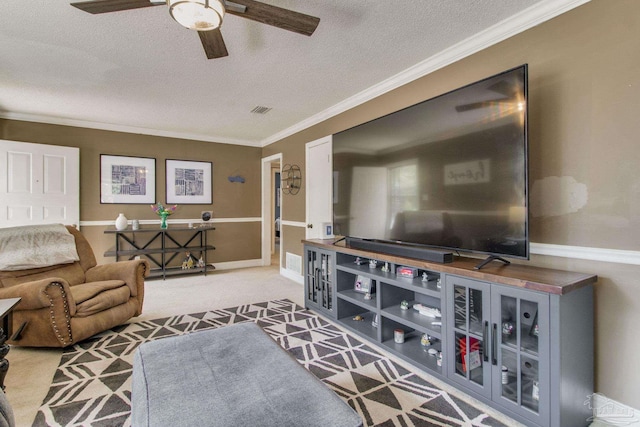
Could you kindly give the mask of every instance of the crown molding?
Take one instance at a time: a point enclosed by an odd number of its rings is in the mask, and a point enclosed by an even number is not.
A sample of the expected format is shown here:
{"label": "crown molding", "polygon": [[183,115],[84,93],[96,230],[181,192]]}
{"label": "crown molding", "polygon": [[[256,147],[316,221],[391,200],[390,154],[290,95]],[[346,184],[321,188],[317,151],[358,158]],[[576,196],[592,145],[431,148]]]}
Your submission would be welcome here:
{"label": "crown molding", "polygon": [[207,135],[168,131],[139,127],[97,122],[41,115],[0,111],[0,119],[24,121],[76,127],[118,132],[182,139],[227,144],[257,147],[261,147],[260,142],[256,141],[234,139]]}
{"label": "crown molding", "polygon": [[263,140],[245,140],[198,134],[178,132],[146,128],[33,114],[0,111],[0,119],[6,119],[94,129],[199,141],[257,147],[264,147],[324,121],[397,88],[480,51],[586,3],[592,0],[544,0],[523,11],[411,67],[331,107]]}
{"label": "crown molding", "polygon": [[586,3],[592,0],[543,0],[517,14],[490,27],[395,75],[327,109],[261,141],[262,148],[360,105],[392,90],[425,76],[462,59],[498,43]]}

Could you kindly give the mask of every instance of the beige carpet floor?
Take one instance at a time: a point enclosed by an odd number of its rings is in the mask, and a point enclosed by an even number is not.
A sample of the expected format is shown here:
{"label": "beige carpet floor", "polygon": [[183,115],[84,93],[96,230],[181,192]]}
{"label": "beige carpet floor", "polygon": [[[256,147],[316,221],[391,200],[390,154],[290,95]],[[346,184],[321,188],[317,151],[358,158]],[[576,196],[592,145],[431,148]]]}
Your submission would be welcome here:
{"label": "beige carpet floor", "polygon": [[[279,275],[279,268],[274,266],[233,270],[217,271],[206,276],[185,276],[163,280],[153,280],[146,283],[143,315],[131,321],[160,318],[165,316],[226,308],[243,304],[286,298],[303,306],[303,286]],[[5,381],[7,396],[14,409],[17,426],[30,426],[40,405],[47,393],[62,353],[61,349],[35,349],[12,347],[7,357],[10,362],[10,368]],[[434,378],[433,383],[462,399],[467,401],[510,426],[520,425],[510,419]],[[417,370],[410,365],[394,357],[397,362],[411,370]]]}

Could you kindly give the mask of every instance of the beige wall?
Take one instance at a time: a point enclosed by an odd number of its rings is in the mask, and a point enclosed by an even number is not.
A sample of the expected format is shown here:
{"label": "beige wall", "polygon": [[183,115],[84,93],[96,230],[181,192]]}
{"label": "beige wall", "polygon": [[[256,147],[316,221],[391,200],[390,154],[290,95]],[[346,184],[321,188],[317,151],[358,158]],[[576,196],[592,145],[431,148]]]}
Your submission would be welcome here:
{"label": "beige wall", "polygon": [[[190,219],[199,218],[202,210],[212,210],[214,218],[257,218],[261,217],[260,196],[261,149],[258,148],[108,131],[0,119],[0,138],[8,140],[78,147],[80,151],[80,221],[113,221],[121,211],[129,219],[158,220],[148,205],[100,204],[100,154],[148,157],[156,158],[156,201],[164,203],[166,199],[165,182],[165,159],[208,161],[213,163],[213,196],[211,205],[180,205],[170,220]],[[217,248],[208,254],[208,261],[215,263],[231,261],[254,260],[260,258],[261,222],[239,223],[227,222],[215,224],[216,230],[208,232],[213,245]],[[103,235],[105,226],[83,226],[82,230],[89,240],[99,262],[110,262],[115,258],[104,258],[102,253],[114,247],[114,235]],[[228,182],[227,176],[240,175],[245,178],[245,184]]]}
{"label": "beige wall", "polygon": [[[530,233],[532,242],[563,245],[640,251],[640,151],[637,141],[640,130],[639,109],[640,87],[640,3],[636,0],[594,1],[355,108],[266,147],[263,156],[283,152],[284,163],[299,161],[304,172],[304,144],[311,141],[349,128],[523,63],[529,63],[529,140],[531,224]],[[640,266],[586,261],[540,256],[533,256],[528,264],[597,274],[600,278],[596,288],[596,391],[640,409],[640,370],[636,367],[640,346],[635,326],[640,324]],[[286,200],[284,219],[304,221],[304,181],[303,192]],[[296,242],[289,242],[285,231],[284,247],[289,251],[302,250]],[[304,231],[297,231],[295,240],[304,235]]]}

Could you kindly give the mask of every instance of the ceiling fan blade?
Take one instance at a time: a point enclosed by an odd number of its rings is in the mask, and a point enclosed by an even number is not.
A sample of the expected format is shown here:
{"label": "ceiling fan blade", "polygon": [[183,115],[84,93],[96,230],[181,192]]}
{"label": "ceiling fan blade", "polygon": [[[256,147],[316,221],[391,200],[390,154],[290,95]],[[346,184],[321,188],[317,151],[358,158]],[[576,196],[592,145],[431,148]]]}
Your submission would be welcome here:
{"label": "ceiling fan blade", "polygon": [[208,59],[212,59],[224,57],[228,56],[228,52],[221,33],[220,28],[209,31],[197,31]]}
{"label": "ceiling fan blade", "polygon": [[246,7],[246,11],[242,12],[235,10],[231,7],[227,8],[227,13],[242,17],[290,31],[309,36],[313,34],[320,21],[319,18],[252,0],[234,0],[225,2],[230,5],[237,4]]}
{"label": "ceiling fan blade", "polygon": [[71,3],[72,6],[89,13],[96,14],[120,11],[155,6],[166,3],[153,3],[149,0],[94,0],[92,1],[87,1]]}

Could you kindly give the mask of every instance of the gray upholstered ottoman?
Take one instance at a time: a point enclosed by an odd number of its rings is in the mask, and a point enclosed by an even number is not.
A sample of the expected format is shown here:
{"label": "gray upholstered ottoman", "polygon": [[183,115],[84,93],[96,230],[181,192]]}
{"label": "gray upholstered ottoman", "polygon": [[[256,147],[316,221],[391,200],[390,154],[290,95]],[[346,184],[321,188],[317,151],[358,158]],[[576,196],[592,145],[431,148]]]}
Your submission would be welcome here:
{"label": "gray upholstered ottoman", "polygon": [[152,341],[141,345],[135,353],[132,382],[132,423],[134,427],[189,426],[265,426],[284,427],[288,426],[349,427],[362,426],[362,421],[355,411],[312,374],[303,367],[253,322],[248,322],[206,331]]}

